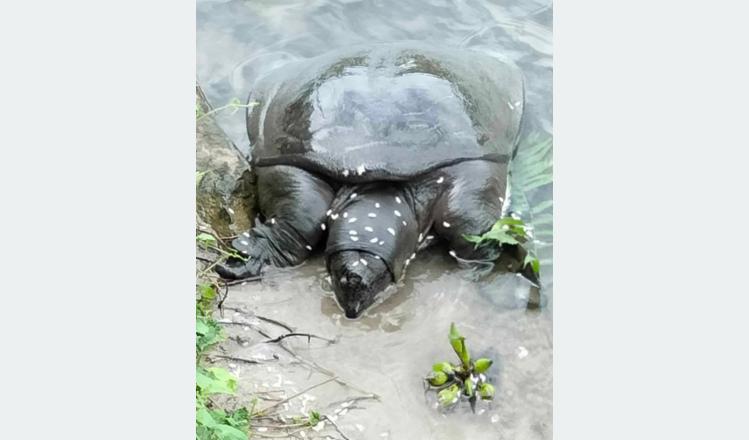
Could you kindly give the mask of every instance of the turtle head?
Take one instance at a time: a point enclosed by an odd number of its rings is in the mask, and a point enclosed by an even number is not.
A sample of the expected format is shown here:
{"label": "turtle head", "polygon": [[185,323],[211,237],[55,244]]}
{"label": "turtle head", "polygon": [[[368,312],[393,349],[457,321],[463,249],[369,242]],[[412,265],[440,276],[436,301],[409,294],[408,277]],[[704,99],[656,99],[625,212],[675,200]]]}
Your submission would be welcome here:
{"label": "turtle head", "polygon": [[346,317],[352,319],[357,318],[369,307],[374,303],[379,293],[383,291],[394,280],[384,261],[370,253],[356,250],[335,252],[329,257],[328,266],[336,298]]}

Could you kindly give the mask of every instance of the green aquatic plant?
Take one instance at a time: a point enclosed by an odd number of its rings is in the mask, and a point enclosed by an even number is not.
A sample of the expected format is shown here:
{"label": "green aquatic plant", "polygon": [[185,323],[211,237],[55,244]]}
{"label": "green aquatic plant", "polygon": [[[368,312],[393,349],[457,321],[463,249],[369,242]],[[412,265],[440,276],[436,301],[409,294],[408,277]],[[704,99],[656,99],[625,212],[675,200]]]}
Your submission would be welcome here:
{"label": "green aquatic plant", "polygon": [[471,359],[464,337],[458,331],[454,323],[452,323],[448,337],[450,343],[460,362],[455,364],[445,361],[436,363],[432,366],[432,370],[425,380],[427,384],[438,392],[438,402],[444,409],[453,406],[463,397],[469,401],[472,410],[475,411],[476,399],[492,400],[494,396],[494,387],[488,383],[485,373],[493,363],[492,359],[480,358],[475,360]]}
{"label": "green aquatic plant", "polygon": [[[510,165],[509,180],[511,191],[509,211],[520,213],[525,220],[534,227],[532,241],[524,244],[523,248],[530,253],[536,254],[536,246],[553,241],[553,201],[550,197],[551,193],[550,187],[553,183],[553,140],[550,135],[538,132],[534,132],[523,138],[517,148],[517,152]],[[552,264],[548,258],[536,264]]]}
{"label": "green aquatic plant", "polygon": [[[520,219],[512,216],[499,219],[492,227],[489,231],[481,235],[464,235],[464,239],[475,244],[475,248],[485,243],[493,243],[500,247],[503,245],[512,245],[523,246],[532,236],[532,228],[528,226]],[[532,247],[524,247],[527,253],[523,265],[525,267],[529,265],[537,276],[540,268],[540,263]]]}

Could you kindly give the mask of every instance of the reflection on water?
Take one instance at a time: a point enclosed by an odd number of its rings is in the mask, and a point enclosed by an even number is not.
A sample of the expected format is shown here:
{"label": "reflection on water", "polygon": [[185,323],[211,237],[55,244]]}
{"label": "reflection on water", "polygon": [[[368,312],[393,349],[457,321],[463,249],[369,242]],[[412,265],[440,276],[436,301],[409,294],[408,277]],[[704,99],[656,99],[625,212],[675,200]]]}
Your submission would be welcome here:
{"label": "reflection on water", "polygon": [[[218,107],[236,97],[244,100],[257,77],[292,60],[312,56],[350,44],[417,40],[501,54],[514,60],[526,75],[526,113],[520,149],[513,165],[513,206],[534,228],[536,250],[542,263],[541,270],[545,306],[536,311],[523,308],[529,285],[515,275],[495,275],[476,282],[450,258],[439,245],[420,254],[395,293],[356,322],[345,319],[325,283],[326,274],[320,256],[297,268],[272,270],[265,281],[236,288],[225,304],[291,323],[299,330],[339,338],[339,342],[329,346],[304,340],[290,341],[299,354],[333,371],[353,385],[381,395],[381,402],[361,401],[337,421],[351,439],[522,439],[551,438],[552,356],[552,236],[551,165],[552,9],[549,0],[511,0],[506,2],[443,0],[303,0],[198,0],[197,17],[198,79],[209,100]],[[496,402],[480,405],[475,416],[464,406],[445,416],[432,407],[433,401],[424,395],[421,379],[434,361],[451,358],[446,333],[453,320],[460,327],[475,355],[495,358],[490,377],[498,388]],[[230,365],[239,376],[242,392],[284,387],[299,390],[324,378],[278,352],[279,361],[265,365]],[[289,414],[316,408],[327,412],[329,403],[357,393],[331,383],[288,403]],[[219,123],[242,151],[250,153],[242,112],[220,114]],[[246,346],[239,342],[227,348],[243,356],[268,355],[268,344]],[[228,334],[239,337],[251,333],[239,326],[231,326]]]}

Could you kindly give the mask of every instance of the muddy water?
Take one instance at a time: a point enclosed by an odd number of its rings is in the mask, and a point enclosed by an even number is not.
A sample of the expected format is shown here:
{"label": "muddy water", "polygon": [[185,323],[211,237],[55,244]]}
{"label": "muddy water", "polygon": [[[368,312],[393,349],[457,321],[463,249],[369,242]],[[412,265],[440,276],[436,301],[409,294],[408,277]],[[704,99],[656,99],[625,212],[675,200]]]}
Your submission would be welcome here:
{"label": "muddy water", "polygon": [[[237,97],[244,101],[256,77],[286,62],[350,44],[407,40],[422,40],[502,54],[515,60],[526,76],[528,115],[513,178],[513,205],[535,228],[535,248],[541,260],[543,307],[532,311],[525,308],[530,285],[512,274],[495,274],[477,282],[470,271],[459,268],[440,244],[421,253],[394,294],[357,321],[346,320],[335,303],[319,256],[294,269],[271,269],[263,281],[233,288],[226,302],[225,320],[252,324],[225,326],[232,339],[221,348],[227,356],[264,361],[259,365],[230,360],[226,365],[240,376],[240,398],[289,396],[329,377],[301,363],[275,344],[264,344],[255,327],[276,337],[286,330],[250,317],[255,314],[287,322],[297,330],[336,339],[336,344],[302,338],[285,339],[297,355],[337,375],[354,388],[331,382],[283,404],[283,412],[296,415],[315,409],[335,417],[340,428],[352,439],[551,439],[552,411],[552,296],[551,151],[527,140],[551,137],[551,4],[547,1],[420,1],[217,1],[198,0],[198,78],[209,100],[217,107]],[[466,337],[473,355],[495,359],[489,375],[498,392],[494,403],[480,403],[474,415],[466,404],[447,414],[435,409],[433,396],[425,395],[420,379],[438,360],[453,360],[446,336],[450,322],[455,322]],[[250,154],[242,113],[224,112],[218,122],[241,150]],[[379,394],[380,401],[360,400],[341,409],[346,399],[362,395],[362,391]],[[321,431],[306,431],[306,437],[340,437],[328,425]],[[260,407],[273,403],[259,400]]]}

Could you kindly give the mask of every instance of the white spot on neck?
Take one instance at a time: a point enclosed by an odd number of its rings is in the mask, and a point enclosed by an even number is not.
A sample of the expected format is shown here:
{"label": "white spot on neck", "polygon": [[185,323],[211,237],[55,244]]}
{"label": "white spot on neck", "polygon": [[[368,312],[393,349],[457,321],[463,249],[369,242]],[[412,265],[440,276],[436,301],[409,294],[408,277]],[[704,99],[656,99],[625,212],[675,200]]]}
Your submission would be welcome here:
{"label": "white spot on neck", "polygon": [[349,230],[349,235],[358,235],[357,231],[355,230]]}
{"label": "white spot on neck", "polygon": [[376,208],[380,208],[380,206],[379,202],[376,202],[375,205]]}
{"label": "white spot on neck", "polygon": [[387,230],[390,234],[394,236],[395,234],[395,230],[393,228],[389,227],[388,229],[387,227]]}
{"label": "white spot on neck", "polygon": [[373,218],[377,217],[376,216],[376,214],[374,213],[368,213],[368,217]]}
{"label": "white spot on neck", "polygon": [[395,199],[398,204],[401,204],[402,203],[401,199],[397,196],[396,195]]}
{"label": "white spot on neck", "polygon": [[356,170],[358,175],[363,175],[365,171],[365,168],[363,164],[362,164],[358,166]]}
{"label": "white spot on neck", "polygon": [[368,241],[371,243],[376,243],[378,240],[378,238],[376,237],[373,238]]}
{"label": "white spot on neck", "polygon": [[321,224],[321,228],[324,232],[326,229],[326,224],[324,223]]}
{"label": "white spot on neck", "polygon": [[358,236],[350,236],[350,239],[353,241],[358,241],[359,237],[358,239]]}
{"label": "white spot on neck", "polygon": [[373,232],[373,228],[369,226],[366,226],[364,229],[369,232]]}
{"label": "white spot on neck", "polygon": [[435,183],[440,184],[444,181],[444,177],[442,175],[437,181],[437,182]]}
{"label": "white spot on neck", "polygon": [[401,217],[401,213],[397,210],[394,210],[394,214],[398,217]]}
{"label": "white spot on neck", "polygon": [[340,216],[337,214],[333,214],[332,216],[331,214],[331,219],[334,220],[335,220]]}
{"label": "white spot on neck", "polygon": [[452,227],[451,226],[451,224],[446,221],[443,221],[442,225],[446,228]]}
{"label": "white spot on neck", "polygon": [[349,219],[348,223],[353,223],[357,221],[357,218],[354,217],[354,218]]}
{"label": "white spot on neck", "polygon": [[368,264],[366,260],[362,258],[363,259],[358,260],[365,266],[369,265]]}
{"label": "white spot on neck", "polygon": [[357,194],[358,193],[353,193],[350,195],[350,199],[352,199],[356,198]]}
{"label": "white spot on neck", "polygon": [[308,245],[305,246],[307,250],[311,251],[312,250],[312,246]]}
{"label": "white spot on neck", "polygon": [[343,218],[347,218],[348,217],[348,213],[346,212],[343,213]]}

